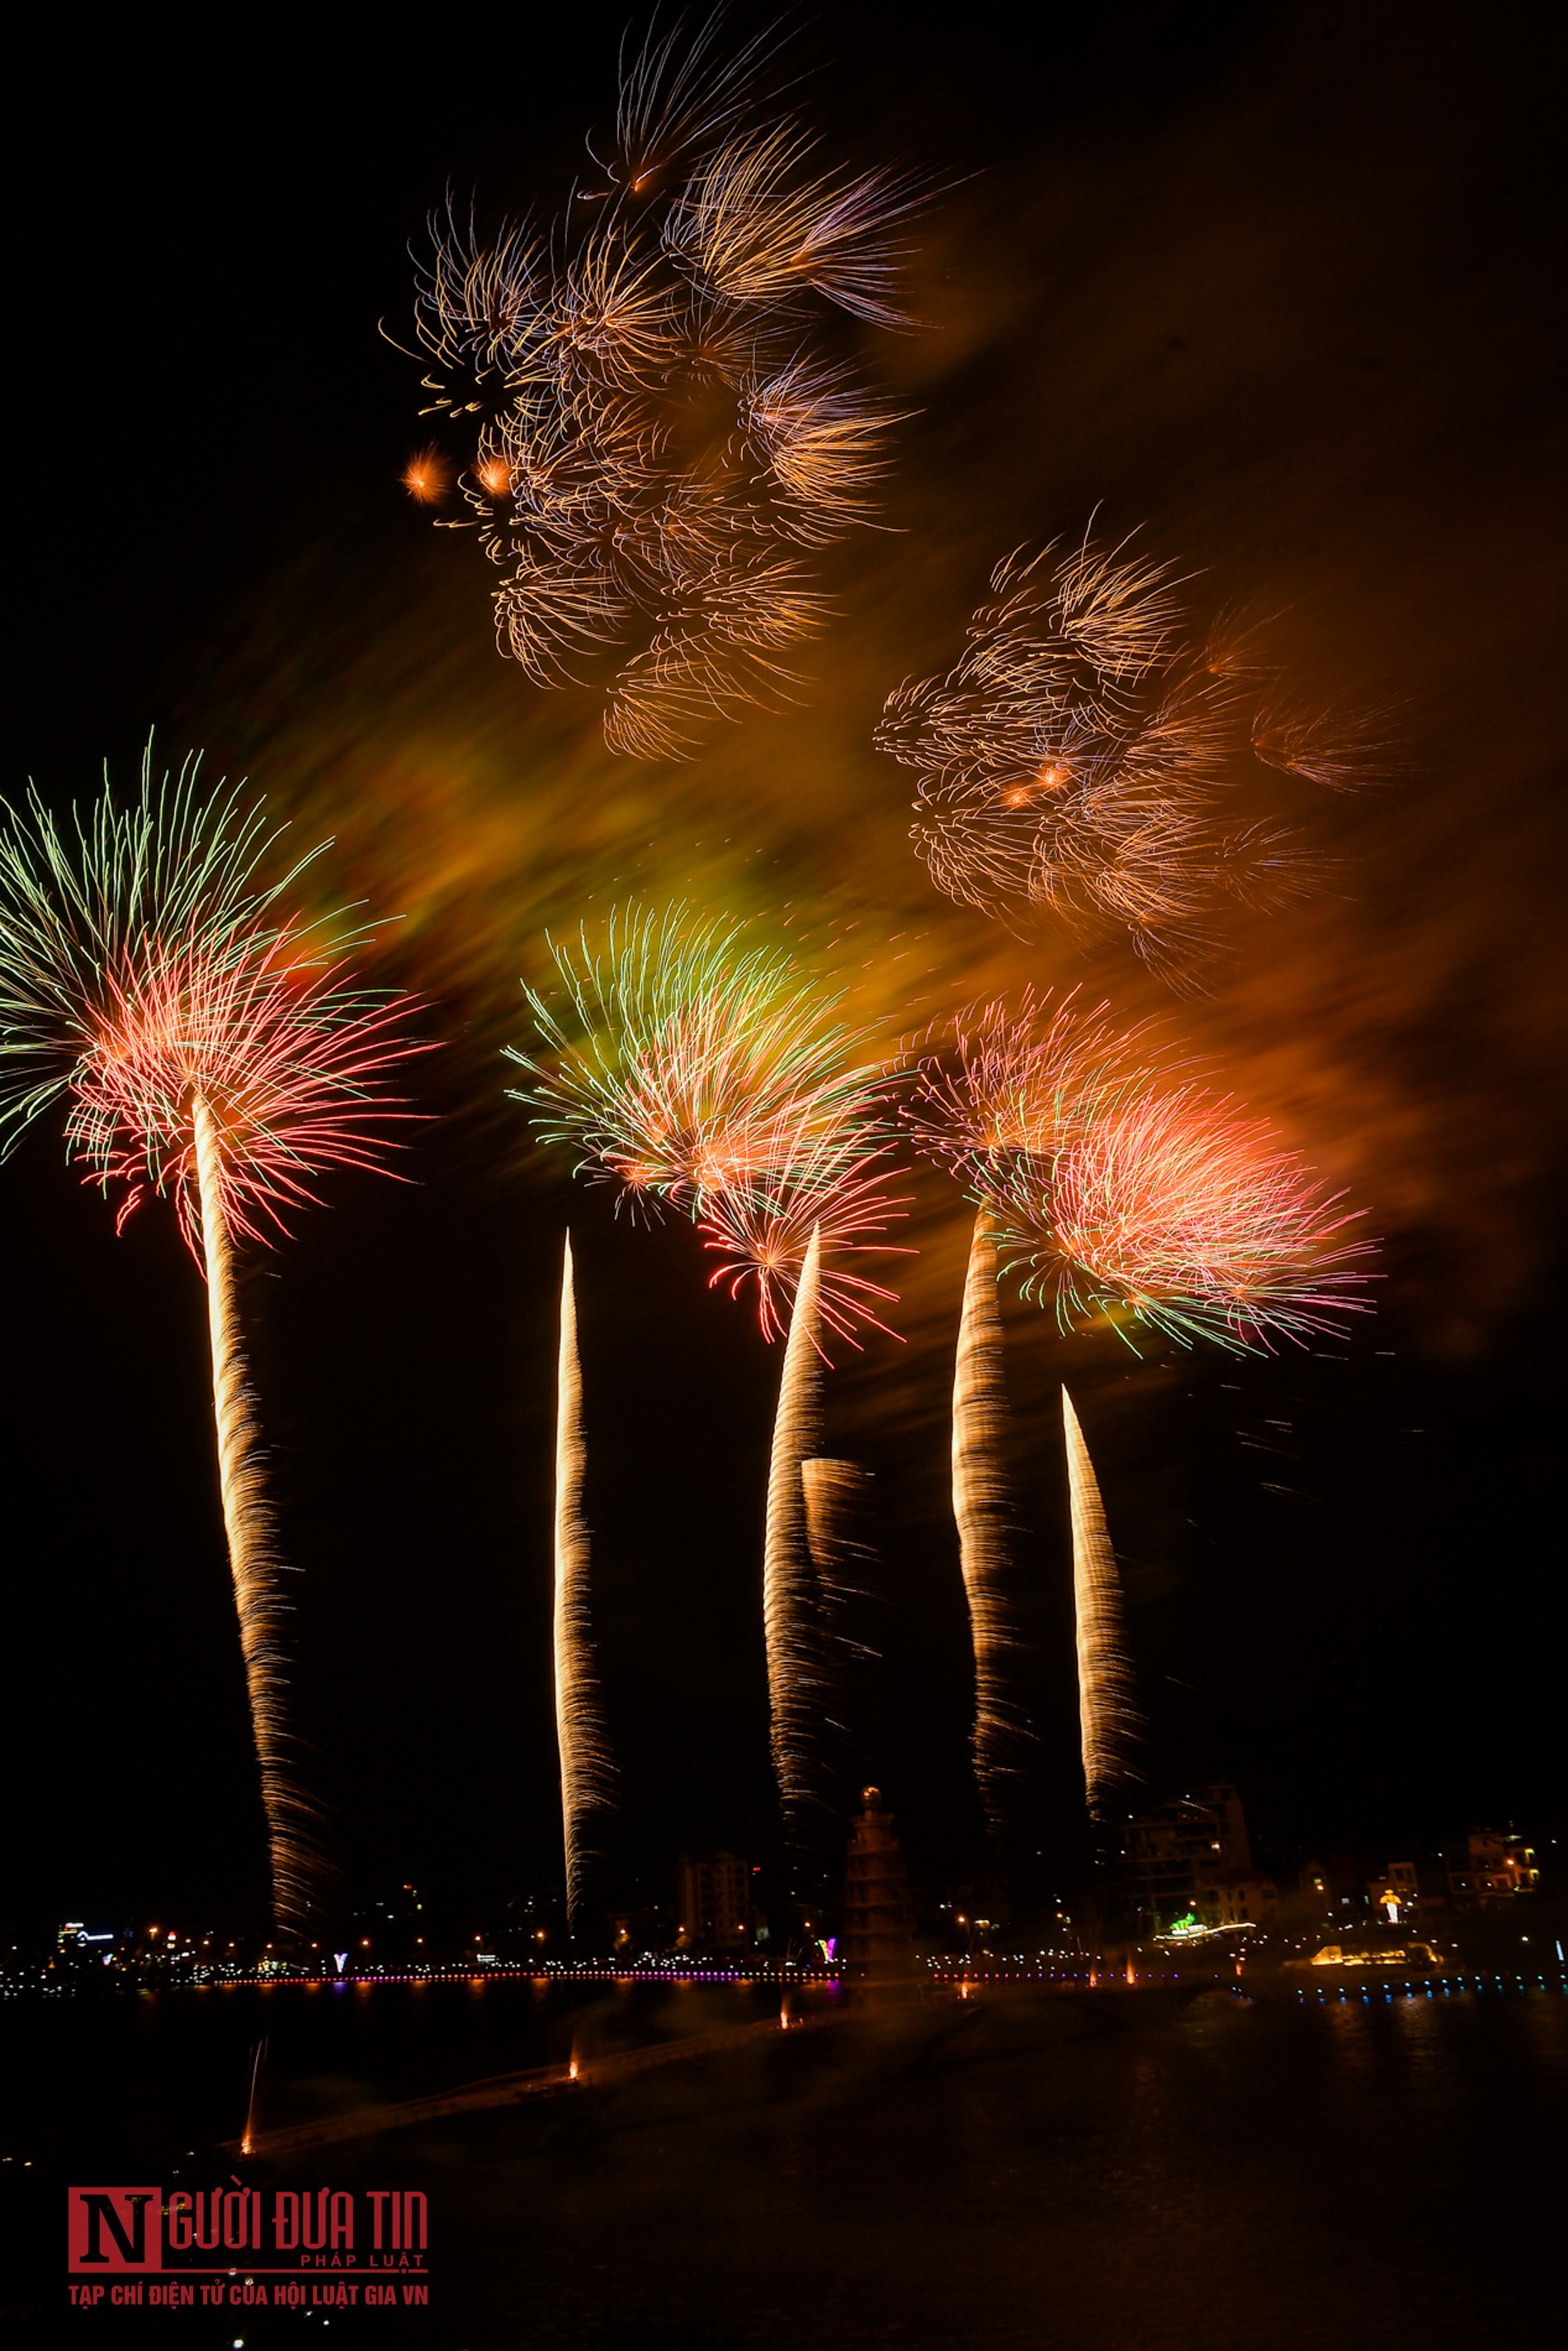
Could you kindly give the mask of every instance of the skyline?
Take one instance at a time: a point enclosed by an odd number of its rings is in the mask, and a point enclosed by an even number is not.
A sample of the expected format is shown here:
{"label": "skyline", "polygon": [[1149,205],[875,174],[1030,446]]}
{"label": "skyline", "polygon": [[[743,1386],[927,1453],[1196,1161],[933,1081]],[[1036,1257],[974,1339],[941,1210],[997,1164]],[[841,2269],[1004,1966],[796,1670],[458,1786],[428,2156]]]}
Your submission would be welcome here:
{"label": "skyline", "polygon": [[[423,1188],[375,1197],[357,1178],[292,1246],[286,1284],[244,1273],[288,1553],[306,1569],[302,1687],[352,1867],[426,1876],[434,1851],[485,1882],[528,1882],[557,1830],[548,1650],[551,1354],[568,1219],[582,1296],[585,1392],[615,1450],[589,1508],[611,1719],[623,1729],[624,1854],[734,1841],[767,1802],[756,1614],[771,1398],[782,1352],[709,1296],[699,1241],[679,1229],[632,1234],[527,1147],[501,1097],[532,941],[629,889],[783,923],[808,951],[889,940],[894,979],[852,1009],[914,1029],[983,988],[1083,982],[1124,1020],[1151,1016],[1370,1208],[1386,1239],[1375,1314],[1348,1360],[1288,1350],[1270,1362],[1178,1359],[1063,1340],[1004,1300],[1031,1644],[1026,1697],[1042,1731],[1030,1800],[1051,1832],[1071,1759],[1065,1485],[1044,1434],[1069,1378],[1120,1544],[1151,1745],[1243,1784],[1255,1817],[1296,1831],[1369,1782],[1436,1831],[1457,1810],[1562,1808],[1550,1731],[1548,1525],[1520,1425],[1549,1366],[1559,1278],[1542,1207],[1560,1131],[1545,1088],[1552,979],[1544,796],[1532,778],[1547,725],[1527,465],[1539,432],[1527,307],[1484,386],[1434,372],[1462,317],[1474,346],[1486,238],[1460,246],[1458,287],[1417,267],[1416,234],[1389,191],[1402,166],[1459,216],[1503,121],[1443,165],[1393,108],[1387,156],[1351,153],[1369,252],[1302,252],[1307,209],[1288,176],[1255,241],[1207,290],[1200,259],[1185,277],[1124,225],[1150,169],[1117,144],[1107,46],[1084,36],[1079,66],[1104,66],[1075,125],[1004,98],[982,23],[956,34],[956,61],[902,49],[887,89],[868,31],[812,36],[842,80],[821,75],[805,102],[866,162],[924,159],[949,70],[1002,110],[990,172],[958,182],[920,232],[933,324],[877,346],[901,404],[883,536],[825,567],[845,614],[800,710],[727,729],[680,770],[620,764],[570,695],[540,699],[490,645],[472,547],[434,535],[397,485],[417,438],[413,371],[381,343],[407,310],[394,262],[448,171],[513,201],[534,169],[501,96],[420,116],[415,141],[356,119],[349,153],[376,164],[330,255],[308,251],[297,299],[330,395],[290,404],[240,367],[210,416],[145,399],[139,474],[98,561],[106,583],[151,567],[141,606],[85,672],[57,486],[26,519],[35,592],[5,794],[32,772],[52,806],[126,768],[154,720],[162,752],[248,774],[298,837],[336,831],[321,886],[402,915],[374,961],[438,1004],[420,1106],[450,1113],[409,1155]],[[1114,948],[1027,950],[932,893],[906,840],[908,783],[869,747],[880,700],[901,676],[951,662],[991,564],[1105,501],[1113,538],[1145,519],[1153,551],[1188,550],[1214,610],[1239,598],[1276,616],[1294,664],[1329,693],[1394,697],[1408,744],[1398,781],[1335,809],[1333,891],[1274,918],[1249,917],[1208,998],[1174,999]],[[38,1137],[7,1172],[7,1294],[27,1343],[14,1353],[5,1446],[17,1522],[47,1496],[47,1556],[25,1561],[12,1780],[52,1758],[19,1865],[36,1900],[57,1880],[61,1840],[162,1903],[202,1861],[241,1779],[233,1671],[210,1582],[215,1503],[172,1219],[144,1213],[115,1249],[101,1202],[60,1182],[56,1138]],[[905,1342],[872,1343],[829,1383],[827,1450],[877,1472],[887,1658],[879,1778],[936,1854],[971,1839],[961,1588],[940,1451],[970,1220],[955,1191],[923,1176],[907,1238],[920,1245],[893,1276]],[[1239,364],[1226,303],[1289,266],[1340,305],[1343,371],[1295,400],[1289,319]],[[620,18],[599,9],[559,41],[550,121],[569,154],[607,85]],[[1166,161],[1216,134],[1203,80],[1134,76],[1134,114]],[[1086,425],[1072,332],[1121,285],[1106,347],[1143,393]],[[1304,122],[1316,100],[1348,139],[1365,104],[1314,54],[1289,101],[1274,98],[1310,189]],[[266,297],[188,270],[208,348],[247,350]],[[140,1738],[188,1792],[184,1828],[105,1794]],[[1201,60],[1231,108],[1278,61],[1279,17]],[[298,198],[279,165],[237,217],[264,288],[271,206]],[[1232,214],[1183,181],[1188,243],[1213,266]],[[1359,332],[1378,268],[1405,258],[1379,363]],[[1389,28],[1343,29],[1391,106]],[[311,99],[293,117],[311,171],[331,162]],[[1076,272],[1060,219],[1069,151],[1081,208]],[[1256,193],[1274,185],[1240,130],[1229,162]],[[1185,356],[1209,393],[1243,378],[1199,430]],[[84,220],[114,145],[65,194]],[[988,257],[1011,204],[1014,284]],[[131,199],[144,232],[164,199],[151,174]],[[1460,114],[1458,50],[1443,49],[1446,102]],[[1251,444],[1235,434],[1249,400],[1269,393]],[[680,1375],[656,1395],[645,1367],[661,1350]],[[664,1697],[637,1687],[652,1640]],[[61,395],[79,444],[86,387]],[[682,1536],[694,1466],[713,1466]]]}

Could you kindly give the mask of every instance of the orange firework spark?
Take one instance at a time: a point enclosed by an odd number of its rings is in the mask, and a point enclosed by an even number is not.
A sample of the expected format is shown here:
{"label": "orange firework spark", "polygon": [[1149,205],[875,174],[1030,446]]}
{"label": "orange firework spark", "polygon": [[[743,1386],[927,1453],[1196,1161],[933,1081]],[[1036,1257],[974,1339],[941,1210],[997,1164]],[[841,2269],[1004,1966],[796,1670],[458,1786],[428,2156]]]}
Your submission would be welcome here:
{"label": "orange firework spark", "polygon": [[580,1917],[588,1862],[587,1826],[592,1813],[609,1803],[614,1782],[591,1638],[590,1537],[584,1510],[587,1459],[581,1367],[570,1235],[564,1247],[559,1350],[554,1547],[553,1658],[569,1923],[574,1928]]}
{"label": "orange firework spark", "polygon": [[1144,1777],[1137,1761],[1145,1725],[1137,1707],[1134,1678],[1126,1644],[1121,1578],[1108,1531],[1099,1488],[1082,1427],[1065,1384],[1062,1398],[1073,1543],[1075,1625],[1079,1685],[1081,1746],[1088,1808],[1092,1820],[1104,1820],[1114,1800]]}
{"label": "orange firework spark", "polygon": [[1009,1419],[994,1241],[983,1211],[975,1218],[955,1364],[952,1413],[952,1495],[975,1667],[975,1710],[970,1742],[977,1782],[988,1829],[997,1834],[1003,1826],[1008,1773],[1022,1725],[1008,1694],[1007,1655],[1019,1645],[1007,1597],[1012,1519],[1004,1460]]}
{"label": "orange firework spark", "polygon": [[816,1731],[821,1683],[803,1464],[819,1447],[821,1417],[819,1297],[820,1247],[816,1234],[808,1232],[798,1270],[795,1307],[784,1355],[770,1451],[763,1566],[763,1616],[768,1671],[772,1759],[787,1829],[798,1831],[802,1810],[813,1798],[817,1779]]}
{"label": "orange firework spark", "polygon": [[453,470],[449,462],[435,444],[430,444],[412,456],[400,479],[412,497],[420,504],[439,504],[446,497],[452,485]]}

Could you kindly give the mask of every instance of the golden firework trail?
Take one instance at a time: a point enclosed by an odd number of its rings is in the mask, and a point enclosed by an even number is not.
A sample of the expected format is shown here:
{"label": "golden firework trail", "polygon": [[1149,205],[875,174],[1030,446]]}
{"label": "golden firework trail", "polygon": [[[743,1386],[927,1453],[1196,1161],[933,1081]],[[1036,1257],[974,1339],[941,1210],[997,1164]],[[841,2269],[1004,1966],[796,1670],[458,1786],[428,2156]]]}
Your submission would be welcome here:
{"label": "golden firework trail", "polygon": [[1070,1394],[1064,1384],[1062,1394],[1073,1540],[1074,1589],[1082,1746],[1087,1803],[1092,1819],[1103,1820],[1117,1790],[1143,1778],[1135,1761],[1143,1732],[1131,1663],[1125,1649],[1121,1583],[1094,1471]]}
{"label": "golden firework trail", "polygon": [[852,1580],[852,1562],[866,1547],[856,1531],[867,1516],[872,1483],[871,1474],[852,1461],[812,1456],[800,1463],[807,1548],[823,1595],[831,1603],[856,1595],[859,1588]]}
{"label": "golden firework trail", "polygon": [[289,1770],[287,1722],[287,1659],[275,1524],[267,1492],[256,1407],[237,1311],[234,1251],[224,1204],[223,1149],[217,1123],[205,1099],[198,1093],[192,1103],[201,1243],[207,1284],[214,1412],[223,1510],[267,1830],[274,1915],[282,1927],[302,1926],[324,1873],[314,1834],[316,1813]]}
{"label": "golden firework trail", "polygon": [[591,1640],[589,1602],[590,1540],[583,1510],[586,1455],[570,1236],[564,1248],[559,1336],[554,1531],[553,1653],[555,1708],[559,1762],[569,1926],[574,1928],[580,1913],[589,1852],[584,1841],[588,1814],[609,1802],[612,1778]]}
{"label": "golden firework trail", "polygon": [[1005,1583],[1009,1561],[1007,1487],[1002,1456],[1009,1409],[1002,1368],[1002,1326],[998,1295],[996,1249],[988,1221],[983,1210],[976,1217],[967,1273],[955,1371],[952,1437],[953,1502],[971,1630],[975,1673],[975,1713],[971,1741],[977,1782],[988,1829],[995,1833],[1001,1827],[1007,1750],[1019,1729],[1006,1696],[1006,1653],[1016,1644],[1009,1622]]}
{"label": "golden firework trail", "polygon": [[871,1597],[866,1580],[876,1557],[873,1474],[855,1462],[814,1456],[801,1462],[806,1542],[815,1579],[817,1659],[820,1679],[819,1718],[824,1726],[842,1734],[849,1724],[828,1712],[851,1663],[873,1658],[879,1653],[848,1628],[856,1623],[860,1605]]}
{"label": "golden firework trail", "polygon": [[821,1429],[821,1238],[814,1230],[802,1265],[784,1359],[770,1459],[764,1559],[763,1609],[769,1687],[772,1759],[787,1829],[797,1832],[814,1792],[812,1745],[820,1677],[815,1652],[815,1596],[803,1464],[815,1454]]}

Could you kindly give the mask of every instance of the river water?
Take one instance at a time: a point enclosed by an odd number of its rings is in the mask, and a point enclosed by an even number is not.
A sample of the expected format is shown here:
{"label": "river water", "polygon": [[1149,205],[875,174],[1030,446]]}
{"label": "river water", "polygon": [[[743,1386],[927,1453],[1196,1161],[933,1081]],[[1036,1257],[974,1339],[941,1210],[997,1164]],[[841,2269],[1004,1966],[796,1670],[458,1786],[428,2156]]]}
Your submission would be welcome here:
{"label": "river water", "polygon": [[207,2187],[235,2174],[215,2146],[243,2126],[253,2051],[266,2036],[256,2126],[269,2129],[500,2073],[758,2019],[778,1995],[727,1985],[582,1991],[525,1982],[193,1991],[129,1999],[8,2001],[0,2010],[5,2092],[0,2170],[5,2330],[17,2344],[168,2341],[200,2346],[418,2343],[432,2351],[845,2351],[869,2345],[1133,2351],[1187,2338],[1218,2346],[1536,2346],[1554,2339],[1568,2125],[1568,2001],[1551,1984],[1330,1999],[1181,1991],[1011,1992],[837,2015],[826,2030],[750,2041],[705,2059],[527,2108],[467,2114],[240,2170],[258,2187],[418,2189],[430,2199],[429,2306],[80,2311],[66,2296],[65,2186],[129,2180]]}

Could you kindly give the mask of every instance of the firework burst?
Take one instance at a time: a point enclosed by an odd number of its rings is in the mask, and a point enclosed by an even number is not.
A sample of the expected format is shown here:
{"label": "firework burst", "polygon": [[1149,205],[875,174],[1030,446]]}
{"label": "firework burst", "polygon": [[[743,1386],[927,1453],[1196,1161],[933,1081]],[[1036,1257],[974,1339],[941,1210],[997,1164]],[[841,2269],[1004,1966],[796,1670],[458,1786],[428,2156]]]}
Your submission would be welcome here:
{"label": "firework burst", "polygon": [[660,914],[634,907],[616,911],[597,953],[587,941],[552,950],[563,993],[553,1001],[528,989],[540,1050],[510,1052],[529,1082],[510,1092],[528,1108],[542,1140],[572,1147],[589,1177],[611,1183],[634,1213],[685,1213],[721,1260],[709,1278],[738,1296],[754,1286],[763,1335],[787,1339],[771,1452],[764,1551],[763,1597],[774,1766],[787,1827],[795,1839],[814,1791],[822,1675],[819,1581],[810,1528],[828,1544],[831,1491],[801,1468],[817,1451],[825,1330],[850,1338],[893,1293],[842,1263],[873,1249],[902,1203],[893,1196],[883,1071],[850,1061],[862,1038],[834,1020],[835,1004],[784,955],[750,944],[738,922],[700,922],[678,905]]}
{"label": "firework burst", "polygon": [[[623,58],[614,139],[553,225],[511,221],[487,239],[451,204],[434,221],[418,282],[415,332],[430,364],[427,405],[461,440],[459,489],[486,554],[505,575],[496,595],[498,642],[538,685],[561,685],[601,655],[613,666],[604,728],[612,750],[649,758],[685,756],[713,722],[789,693],[794,676],[780,656],[822,626],[828,611],[800,559],[869,519],[890,429],[900,420],[831,347],[833,315],[897,323],[903,233],[923,193],[908,178],[821,170],[810,136],[764,101],[763,76],[776,42],[766,35],[725,58],[714,20],[689,37],[678,26]],[[420,454],[403,479],[416,498],[440,498],[457,466],[437,448]]]}
{"label": "firework burst", "polygon": [[924,1155],[964,1179],[971,1167],[1005,1168],[1021,1157],[1051,1159],[1090,1113],[1092,1104],[1124,1090],[1147,1043],[1145,1030],[1117,1031],[1108,1023],[1105,1004],[1087,1011],[1071,990],[1057,1003],[1026,987],[1014,1005],[1001,998],[965,1008],[942,1028],[927,1032],[899,1114]]}
{"label": "firework burst", "polygon": [[922,1150],[960,1179],[988,1222],[1002,1269],[1030,1299],[1052,1302],[1063,1331],[1100,1315],[1120,1329],[1137,1322],[1186,1345],[1200,1337],[1242,1352],[1342,1328],[1344,1314],[1367,1310],[1358,1292],[1374,1244],[1354,1238],[1358,1219],[1266,1125],[1156,1062],[1145,1030],[1115,1031],[1103,1015],[1025,996],[1017,1013],[999,1001],[957,1016],[942,1048],[919,1061],[902,1114]]}
{"label": "firework burst", "polygon": [[[316,942],[289,926],[267,940],[198,937],[162,950],[150,943],[130,969],[103,973],[91,1028],[69,1079],[67,1156],[89,1166],[104,1190],[120,1187],[120,1226],[149,1191],[172,1195],[183,1236],[197,1257],[214,1213],[233,1236],[265,1244],[286,1230],[288,1212],[317,1202],[319,1174],[327,1165],[382,1166],[388,1129],[411,1114],[383,1096],[379,1084],[388,1068],[418,1049],[397,1035],[402,1008],[392,1000],[345,986],[341,967],[318,967]],[[198,1107],[215,1152],[209,1186],[203,1186],[195,1116]]]}
{"label": "firework burst", "polygon": [[558,1002],[526,988],[541,1050],[508,1052],[530,1081],[511,1094],[528,1107],[542,1141],[570,1145],[590,1179],[612,1183],[635,1213],[655,1214],[667,1205],[690,1217],[725,1261],[710,1278],[737,1294],[755,1282],[761,1328],[769,1339],[779,1336],[813,1230],[831,1262],[822,1279],[823,1310],[828,1327],[844,1333],[890,1292],[835,1261],[871,1250],[902,1205],[887,1189],[893,1173],[880,1111],[886,1085],[882,1070],[851,1060],[865,1036],[835,1020],[836,1002],[781,952],[750,944],[740,922],[698,920],[678,904],[661,913],[631,906],[612,913],[599,953],[582,935],[577,947],[552,947],[562,994]]}
{"label": "firework burst", "polygon": [[[731,1182],[705,1198],[696,1222],[706,1246],[724,1259],[709,1275],[709,1287],[726,1286],[737,1299],[755,1284],[760,1330],[770,1342],[785,1330],[809,1249],[814,1245],[818,1258],[908,1253],[879,1239],[909,1202],[889,1188],[900,1174],[890,1150],[866,1138],[875,1131],[849,1121],[835,1132],[816,1137],[789,1126],[770,1140],[771,1162],[743,1181]],[[818,1312],[824,1327],[853,1343],[857,1324],[886,1329],[875,1307],[895,1301],[896,1292],[835,1262],[821,1266]]]}
{"label": "firework burst", "polygon": [[[1356,1220],[1259,1121],[1152,1066],[1145,1031],[1116,1031],[1098,1010],[1025,994],[1017,1009],[999,1000],[961,1012],[915,1065],[900,1113],[922,1151],[962,1182],[977,1207],[956,1354],[953,1410],[953,1495],[975,1663],[974,1769],[988,1826],[1001,1826],[1009,1750],[1020,1727],[1006,1697],[1008,1652],[1016,1640],[1008,1601],[1009,1497],[1004,1453],[1007,1407],[997,1283],[998,1268],[1019,1281],[1024,1296],[1052,1301],[1064,1331],[1097,1314],[1121,1331],[1137,1322],[1188,1346],[1201,1337],[1239,1352],[1342,1328],[1344,1313],[1365,1310],[1355,1293],[1371,1245],[1350,1238]],[[1115,1573],[1087,1454],[1064,1393],[1071,1476],[1086,1771],[1095,1805],[1113,1763],[1123,1706]]]}
{"label": "firework burst", "polygon": [[1367,1278],[1360,1264],[1375,1245],[1354,1237],[1360,1216],[1325,1189],[1298,1155],[1281,1147],[1269,1126],[1196,1087],[1144,1086],[1097,1106],[1049,1162],[1022,1157],[1000,1172],[991,1195],[1002,1261],[1027,1296],[1051,1301],[1064,1331],[1099,1315],[1120,1328],[1130,1319],[1186,1346],[1202,1338],[1239,1353],[1265,1349],[1281,1337],[1301,1343],[1314,1332],[1340,1332],[1347,1313],[1369,1311],[1356,1291]]}
{"label": "firework burst", "polygon": [[383,1094],[384,1072],[418,1048],[396,1036],[400,1005],[344,986],[311,934],[277,916],[277,901],[299,869],[269,886],[257,878],[269,839],[260,808],[245,809],[235,792],[198,793],[194,763],[155,784],[148,757],[138,799],[120,806],[109,791],[67,832],[33,797],[0,836],[0,1127],[7,1151],[48,1107],[65,1098],[67,1150],[101,1186],[121,1188],[120,1223],[148,1189],[174,1193],[183,1231],[206,1273],[221,1493],[270,1847],[274,1911],[280,1925],[298,1928],[308,1917],[323,1873],[313,1808],[296,1778],[287,1711],[286,1602],[236,1297],[234,1238],[263,1238],[304,1202],[325,1165],[379,1165],[388,1123],[407,1114]]}
{"label": "firework burst", "polygon": [[975,612],[964,653],[944,676],[906,680],[887,699],[876,743],[919,774],[913,840],[946,895],[1011,921],[1055,916],[1082,930],[1110,925],[1126,931],[1145,958],[1176,970],[1186,955],[1211,944],[1215,911],[1228,898],[1267,904],[1310,884],[1315,865],[1283,826],[1227,820],[1227,802],[1264,765],[1342,786],[1364,779],[1364,768],[1323,721],[1281,705],[1278,678],[1228,642],[1194,643],[1175,594],[1171,569],[1085,538],[1076,548],[1009,556],[991,575],[992,601]]}

